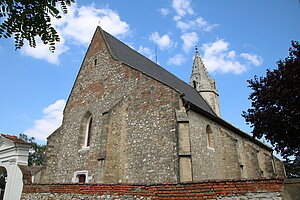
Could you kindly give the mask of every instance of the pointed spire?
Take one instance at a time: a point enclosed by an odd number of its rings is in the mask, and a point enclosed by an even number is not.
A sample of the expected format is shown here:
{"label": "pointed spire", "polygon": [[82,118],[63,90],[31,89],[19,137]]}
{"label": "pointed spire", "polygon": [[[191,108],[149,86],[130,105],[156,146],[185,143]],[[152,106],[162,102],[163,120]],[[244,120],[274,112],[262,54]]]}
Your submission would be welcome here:
{"label": "pointed spire", "polygon": [[214,79],[211,79],[200,56],[198,51],[198,47],[196,45],[195,48],[195,54],[193,64],[192,73],[190,79],[190,85],[197,90],[198,93],[205,99],[215,112],[220,117],[220,113],[218,99],[218,92],[216,88],[215,81]]}
{"label": "pointed spire", "polygon": [[199,47],[195,46],[195,54],[193,68],[198,68],[199,70],[201,66],[202,67],[205,69],[203,62],[198,52],[198,48]]}
{"label": "pointed spire", "polygon": [[201,75],[201,73],[204,73],[208,75],[208,72],[207,74],[206,69],[200,56],[198,51],[198,47],[196,46],[195,46],[195,53],[194,60],[193,64],[192,75],[194,74],[198,74]]}

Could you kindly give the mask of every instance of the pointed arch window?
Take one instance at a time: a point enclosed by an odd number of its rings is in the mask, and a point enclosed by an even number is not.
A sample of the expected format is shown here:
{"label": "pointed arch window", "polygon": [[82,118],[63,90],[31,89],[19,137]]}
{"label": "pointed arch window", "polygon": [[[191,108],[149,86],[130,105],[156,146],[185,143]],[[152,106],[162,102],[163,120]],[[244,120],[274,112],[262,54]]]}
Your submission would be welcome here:
{"label": "pointed arch window", "polygon": [[81,146],[82,148],[89,147],[91,145],[92,129],[92,123],[93,119],[91,113],[89,112],[87,112],[84,117],[81,124],[81,135],[80,140]]}
{"label": "pointed arch window", "polygon": [[214,148],[213,143],[213,133],[210,125],[207,125],[206,129],[207,141],[207,146],[210,148]]}
{"label": "pointed arch window", "polygon": [[84,146],[86,147],[90,146],[91,136],[92,120],[92,116],[90,115],[87,122],[85,133],[85,141]]}

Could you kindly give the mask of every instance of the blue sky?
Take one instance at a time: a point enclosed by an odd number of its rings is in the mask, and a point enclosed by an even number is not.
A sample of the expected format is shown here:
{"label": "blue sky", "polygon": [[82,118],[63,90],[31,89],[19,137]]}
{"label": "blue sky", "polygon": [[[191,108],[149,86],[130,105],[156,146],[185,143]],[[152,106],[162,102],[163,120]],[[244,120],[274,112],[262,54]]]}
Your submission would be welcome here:
{"label": "blue sky", "polygon": [[122,1],[116,0],[86,1],[80,0],[69,9],[69,13],[60,20],[53,23],[61,35],[62,40],[54,54],[50,53],[46,46],[40,45],[33,49],[26,46],[15,52],[13,39],[0,39],[0,56],[1,60],[0,75],[0,90],[1,94],[0,103],[1,112],[0,119],[0,133],[17,135],[22,132],[35,137],[40,142],[45,142],[45,138],[55,129],[59,126],[62,118],[62,111],[69,94],[93,33],[98,25],[150,59],[155,59],[155,46],[157,46],[158,61],[160,65],[184,81],[189,82],[195,50],[193,46],[198,45],[200,54],[212,78],[216,79],[217,88],[220,95],[221,114],[224,119],[239,128],[249,133],[251,129],[241,116],[241,112],[251,106],[248,97],[251,91],[247,86],[246,80],[251,79],[255,75],[261,76],[265,74],[266,69],[275,67],[278,60],[287,57],[289,48],[292,40],[300,40],[300,3],[296,0],[242,0],[238,1],[228,0],[164,0],[134,0]]}

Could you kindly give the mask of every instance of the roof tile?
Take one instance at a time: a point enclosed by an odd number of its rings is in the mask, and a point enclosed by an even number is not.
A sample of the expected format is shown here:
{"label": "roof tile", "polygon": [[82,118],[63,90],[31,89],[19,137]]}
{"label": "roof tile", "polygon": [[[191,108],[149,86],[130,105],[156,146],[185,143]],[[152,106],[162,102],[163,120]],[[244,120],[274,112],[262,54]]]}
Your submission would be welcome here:
{"label": "roof tile", "polygon": [[155,79],[163,83],[184,94],[183,99],[195,105],[201,109],[216,117],[216,115],[207,103],[197,91],[192,87],[188,84],[178,78],[174,75],[155,63],[139,53],[128,46],[111,35],[107,32],[103,31],[105,37],[112,52],[113,56],[115,56],[118,60],[123,62],[135,69],[142,72]]}
{"label": "roof tile", "polygon": [[27,144],[31,144],[20,139],[16,136],[4,134],[2,134],[0,135],[16,143]]}

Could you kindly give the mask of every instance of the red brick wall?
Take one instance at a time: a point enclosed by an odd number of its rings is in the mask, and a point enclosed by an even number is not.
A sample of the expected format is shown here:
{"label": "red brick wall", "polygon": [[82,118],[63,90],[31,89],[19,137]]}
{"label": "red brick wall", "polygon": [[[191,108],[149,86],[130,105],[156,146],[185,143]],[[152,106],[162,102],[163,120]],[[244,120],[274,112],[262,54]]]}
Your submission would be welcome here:
{"label": "red brick wall", "polygon": [[261,198],[265,193],[265,197],[260,199],[271,199],[280,197],[283,189],[284,178],[274,178],[272,179],[252,179],[230,180],[212,180],[197,182],[183,183],[173,184],[175,183],[146,185],[130,184],[51,184],[28,184],[24,185],[22,197],[21,199],[26,199],[31,198],[35,195],[39,196],[42,192],[44,196],[50,195],[66,193],[90,195],[94,197],[97,195],[110,195],[110,197],[117,196],[122,199],[125,195],[140,199],[142,197],[148,197],[148,199],[214,199],[222,197],[239,197],[251,193],[251,195],[259,194]]}

